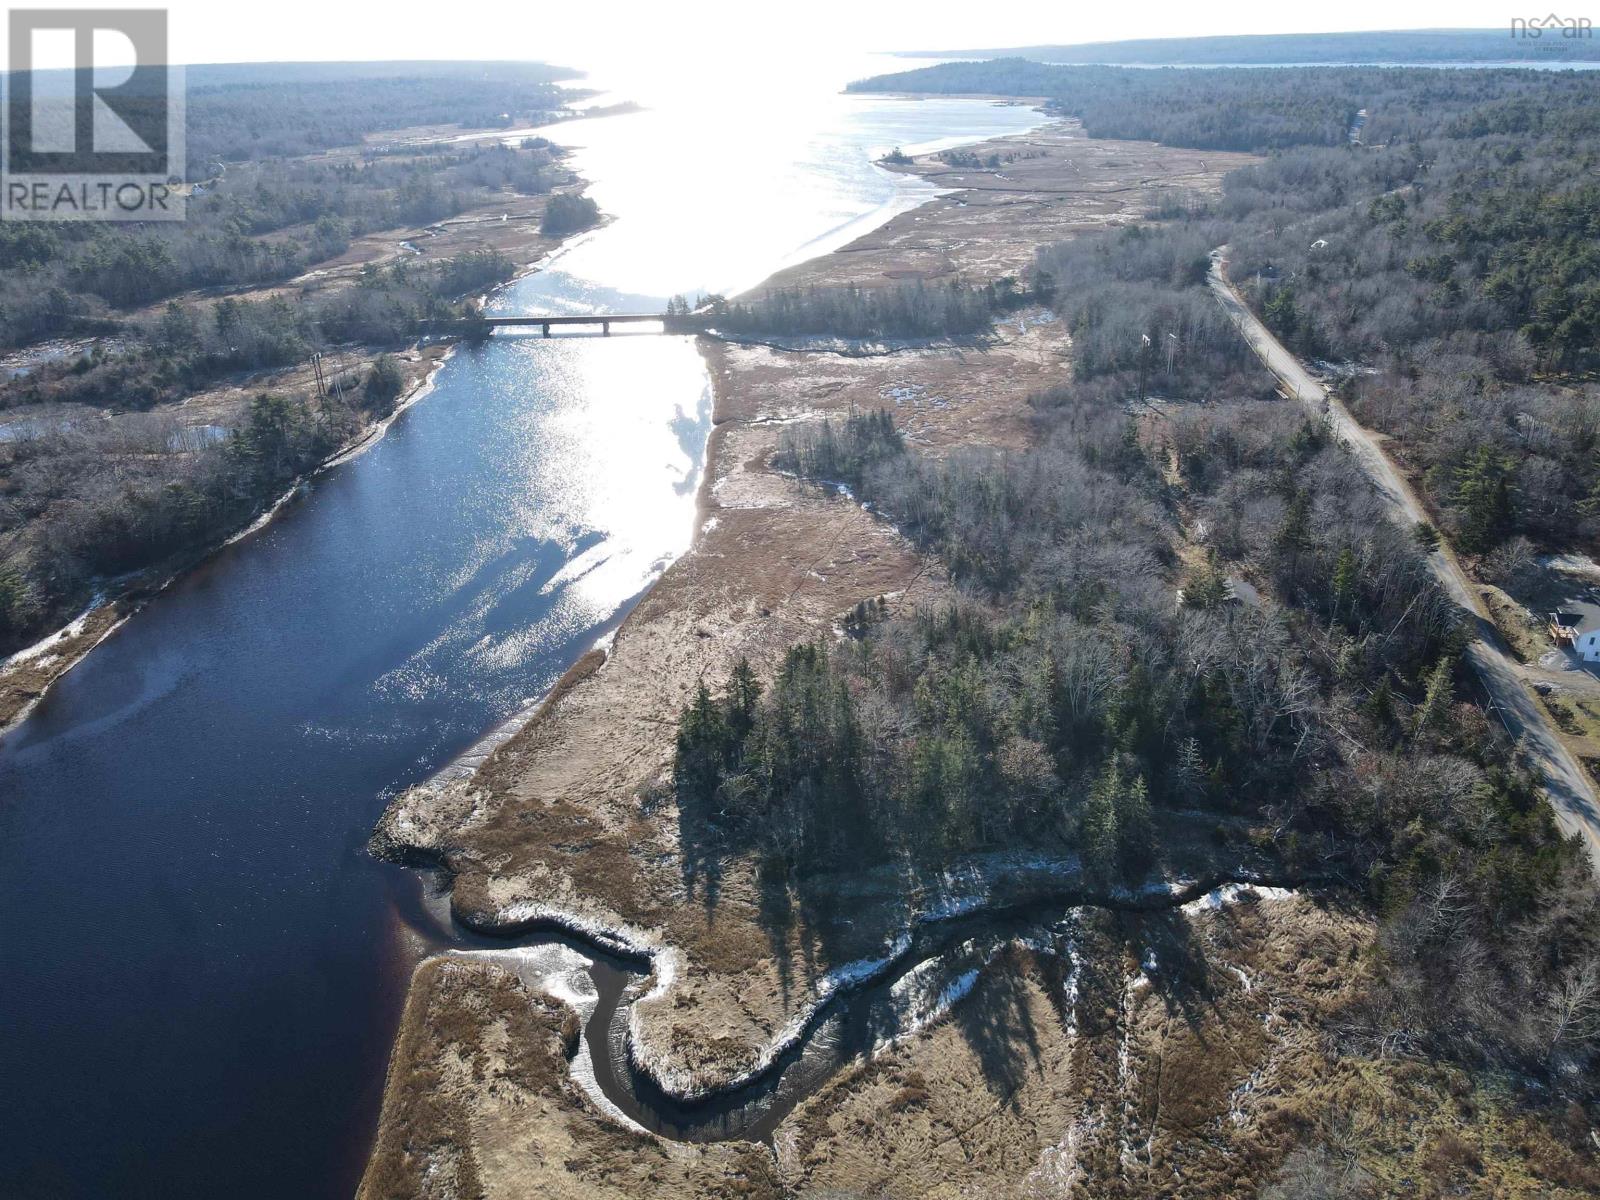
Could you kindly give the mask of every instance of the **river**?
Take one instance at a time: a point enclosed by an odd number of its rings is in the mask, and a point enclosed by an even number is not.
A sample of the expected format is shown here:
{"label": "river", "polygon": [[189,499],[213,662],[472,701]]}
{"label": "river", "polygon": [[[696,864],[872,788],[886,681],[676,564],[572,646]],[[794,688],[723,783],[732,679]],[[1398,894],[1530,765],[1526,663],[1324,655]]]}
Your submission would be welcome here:
{"label": "river", "polygon": [[[709,381],[691,338],[650,336],[509,336],[451,355],[431,389],[367,451],[316,478],[278,519],[174,584],[66,677],[0,750],[0,1082],[0,1194],[9,1197],[348,1197],[358,1180],[377,1115],[387,1054],[410,968],[429,944],[413,874],[370,859],[364,841],[391,793],[426,777],[540,694],[586,649],[616,626],[649,583],[690,544],[710,413]],[[501,311],[658,308],[671,292],[739,291],[784,265],[825,251],[933,195],[930,186],[871,166],[888,148],[929,149],[1035,127],[1037,113],[954,98],[920,102],[836,94],[845,79],[911,63],[897,60],[769,80],[734,97],[705,87],[670,89],[647,111],[540,130],[567,145],[610,221],[495,298]]]}

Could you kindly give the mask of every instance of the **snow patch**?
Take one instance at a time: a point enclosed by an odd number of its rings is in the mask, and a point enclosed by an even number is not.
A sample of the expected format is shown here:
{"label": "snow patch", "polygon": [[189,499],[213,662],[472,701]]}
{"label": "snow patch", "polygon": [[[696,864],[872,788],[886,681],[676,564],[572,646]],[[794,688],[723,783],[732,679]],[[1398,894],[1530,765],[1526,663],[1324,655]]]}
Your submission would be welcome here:
{"label": "snow patch", "polygon": [[1290,898],[1298,894],[1292,889],[1245,883],[1227,883],[1182,906],[1182,912],[1191,916],[1207,911],[1216,911],[1241,900],[1269,901]]}
{"label": "snow patch", "polygon": [[914,383],[881,387],[879,391],[880,398],[893,400],[896,405],[908,402],[914,402],[926,394],[926,389],[924,385]]}
{"label": "snow patch", "polygon": [[1084,1180],[1084,1172],[1078,1161],[1079,1154],[1090,1136],[1104,1124],[1101,1117],[1085,1114],[1070,1124],[1062,1140],[1042,1151],[1037,1165],[1027,1178],[1025,1194],[1039,1193],[1067,1198],[1072,1196],[1075,1186]]}
{"label": "snow patch", "polygon": [[38,658],[57,649],[57,643],[75,638],[82,634],[89,619],[104,602],[103,596],[96,595],[84,611],[65,626],[30,646],[16,652],[0,662],[0,671]]}
{"label": "snow patch", "polygon": [[[547,943],[532,947],[452,951],[453,957],[493,962],[514,972],[528,988],[574,1011],[586,1028],[600,998],[589,974],[595,961],[563,943]],[[601,1113],[633,1131],[648,1134],[648,1130],[634,1121],[607,1097],[598,1084],[587,1039],[580,1036],[577,1050],[569,1065],[570,1074]]]}
{"label": "snow patch", "polygon": [[908,971],[889,988],[889,1002],[897,1020],[893,1031],[875,1039],[870,1055],[875,1056],[902,1040],[913,1036],[942,1017],[961,999],[971,992],[979,977],[981,968],[976,967],[951,975],[942,959],[930,958]]}
{"label": "snow patch", "polygon": [[[1137,1116],[1133,1085],[1132,1042],[1132,1027],[1136,1001],[1139,992],[1150,983],[1147,976],[1142,969],[1127,978],[1120,997],[1118,1018],[1119,1038],[1117,1054],[1117,1092],[1122,1097],[1119,1127],[1119,1160],[1124,1167],[1139,1166],[1139,1152],[1128,1131]],[[1153,1131],[1143,1146],[1146,1166],[1150,1164]],[[1146,958],[1154,957],[1147,949]]]}

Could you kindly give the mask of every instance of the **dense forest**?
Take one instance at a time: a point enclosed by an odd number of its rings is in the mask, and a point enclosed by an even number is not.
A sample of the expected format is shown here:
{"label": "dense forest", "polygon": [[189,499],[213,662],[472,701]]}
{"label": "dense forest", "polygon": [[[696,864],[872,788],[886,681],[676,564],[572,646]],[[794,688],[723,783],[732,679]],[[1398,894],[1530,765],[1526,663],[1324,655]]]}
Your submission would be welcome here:
{"label": "dense forest", "polygon": [[414,340],[424,321],[457,319],[466,312],[460,299],[480,293],[512,276],[515,265],[503,255],[487,250],[468,252],[450,259],[412,262],[404,259],[364,271],[355,287],[312,293],[293,301],[281,296],[255,300],[226,297],[209,306],[168,302],[157,315],[142,316],[124,325],[118,342],[93,347],[88,353],[42,364],[0,386],[0,403],[7,407],[47,403],[87,404],[124,411],[144,409],[179,399],[236,372],[286,366],[343,342],[393,347]]}
{"label": "dense forest", "polygon": [[917,284],[867,289],[814,287],[771,290],[752,300],[731,302],[719,296],[706,300],[714,329],[735,336],[828,336],[853,339],[934,338],[978,335],[989,330],[995,315],[1022,297],[1013,280],[970,286],[957,282],[940,285]]}
{"label": "dense forest", "polygon": [[202,550],[249,521],[296,477],[320,463],[374,416],[389,411],[398,393],[399,370],[382,357],[366,376],[344,380],[342,388],[322,401],[262,393],[250,402],[245,421],[224,441],[200,443],[181,455],[170,452],[184,435],[183,425],[167,414],[152,413],[112,426],[92,423],[4,442],[5,493],[0,498],[0,528],[21,531],[9,539],[0,567],[0,639],[14,643],[36,632],[42,616],[56,612],[63,596],[81,596],[93,580],[139,569],[174,555]]}
{"label": "dense forest", "polygon": [[[1200,277],[1208,248],[1229,245],[1232,277],[1271,328],[1304,357],[1329,361],[1358,417],[1387,434],[1420,477],[1448,532],[1498,580],[1506,582],[1537,546],[1594,548],[1600,535],[1600,392],[1591,379],[1600,362],[1600,78],[1589,72],[1362,69],[1143,71],[1005,62],[947,64],[854,86],[1047,95],[1095,134],[1266,152],[1266,162],[1228,175],[1221,200],[1152,242],[1133,234],[1103,252],[1121,263],[1165,253],[1164,278]],[[1035,286],[1053,290],[1060,305],[1081,315],[1080,373],[1139,360],[1146,334],[1163,371],[1172,345],[1226,349],[1224,331],[1201,297],[1192,297],[1193,313],[1166,312],[1148,330],[1127,321],[1137,284],[1118,274],[1091,294],[1071,274],[1069,261],[1092,249],[1041,252]],[[1364,108],[1369,115],[1352,142],[1353,116]]]}
{"label": "dense forest", "polygon": [[187,221],[130,228],[122,225],[9,223],[0,228],[0,350],[94,327],[94,321],[198,288],[263,284],[288,280],[345,251],[353,238],[378,230],[435,224],[504,193],[543,194],[571,179],[548,142],[532,138],[520,146],[440,146],[412,149],[406,156],[372,154],[327,162],[305,159],[237,164],[189,199]]}
{"label": "dense forest", "polygon": [[[378,230],[438,223],[506,192],[537,196],[571,180],[556,148],[543,138],[524,138],[519,145],[452,143],[450,131],[540,124],[565,116],[567,94],[552,81],[574,73],[537,64],[396,63],[392,64],[278,64],[188,68],[187,133],[190,183],[185,222],[143,225],[9,223],[0,228],[0,351],[94,328],[91,321],[197,288],[261,284],[286,280],[344,252],[353,238]],[[424,131],[408,141],[372,141],[372,134],[413,129]]]}
{"label": "dense forest", "polygon": [[570,193],[552,196],[541,222],[541,232],[549,236],[560,237],[589,228],[600,219],[600,211],[598,205],[592,198]]}
{"label": "dense forest", "polygon": [[1424,68],[1168,69],[1135,69],[1101,66],[1052,66],[1019,58],[980,62],[955,62],[861,80],[849,85],[849,91],[995,95],[1046,98],[1053,108],[1080,119],[1090,136],[1155,141],[1200,148],[1263,152],[1300,146],[1342,146],[1350,142],[1358,113],[1369,114],[1356,135],[1368,146],[1418,139],[1456,119],[1497,123],[1513,133],[1515,123],[1539,120],[1574,137],[1600,132],[1600,108],[1595,104],[1600,78],[1586,71],[1551,72],[1528,69],[1445,71]]}
{"label": "dense forest", "polygon": [[1230,177],[1221,207],[1234,278],[1273,330],[1306,358],[1329,360],[1356,415],[1393,438],[1461,549],[1480,557],[1496,582],[1511,582],[1507,561],[1526,561],[1528,541],[1550,548],[1595,548],[1600,490],[1600,391],[1592,381],[1600,358],[1600,191],[1593,182],[1600,159],[1584,124],[1594,114],[1567,114],[1554,102],[1539,109],[1501,104],[1447,118],[1431,136],[1380,151],[1292,152]]}
{"label": "dense forest", "polygon": [[[1360,1052],[1405,1052],[1509,1069],[1581,1101],[1595,1100],[1592,1069],[1600,1053],[1600,907],[1582,846],[1559,835],[1538,787],[1497,725],[1460,695],[1461,616],[1424,565],[1431,543],[1391,523],[1362,471],[1323,424],[1283,401],[1205,290],[1209,250],[1229,242],[1256,301],[1289,337],[1327,337],[1335,354],[1369,322],[1380,373],[1363,376],[1364,401],[1429,428],[1464,461],[1440,467],[1456,536],[1477,552],[1506,536],[1524,512],[1508,478],[1537,446],[1570,469],[1594,470],[1592,434],[1557,452],[1558,432],[1589,427],[1591,400],[1537,376],[1574,363],[1558,333],[1587,286],[1584,256],[1537,321],[1486,280],[1574,245],[1590,151],[1576,142],[1583,92],[1553,82],[1542,139],[1522,146],[1513,191],[1536,179],[1561,201],[1533,203],[1543,222],[1499,238],[1479,267],[1413,268],[1382,244],[1371,252],[1396,273],[1379,284],[1402,309],[1429,308],[1430,272],[1457,279],[1468,336],[1430,322],[1399,325],[1337,295],[1361,273],[1317,274],[1310,224],[1358,213],[1380,227],[1439,197],[1450,245],[1474,245],[1476,224],[1448,225],[1449,215],[1501,212],[1464,164],[1509,151],[1501,136],[1475,132],[1504,99],[1501,83],[1417,75],[1410,113],[1420,137],[1380,149],[1317,139],[1234,176],[1214,207],[1040,249],[1028,284],[1066,319],[1075,346],[1073,378],[1032,398],[1036,429],[1030,450],[918,454],[884,411],[796,429],[782,440],[774,466],[831,487],[840,483],[948,569],[957,593],[946,605],[895,613],[871,598],[840,618],[839,636],[792,648],[769,680],[740,665],[722,686],[705,685],[680,714],[672,791],[682,812],[721,854],[753,856],[771,883],[803,892],[816,875],[884,862],[940,873],[959,855],[1018,846],[1076,855],[1101,883],[1133,884],[1163,863],[1162,823],[1172,814],[1213,814],[1220,856],[1266,850],[1290,869],[1343,880],[1366,896],[1380,924],[1374,988],[1334,1039]],[[1437,416],[1406,386],[1426,374],[1457,391]],[[1224,72],[1204,72],[1222,97],[1242,95]],[[1406,224],[1407,236],[1429,238],[1430,216]],[[1261,599],[1240,600],[1234,580],[1254,581]],[[1458,89],[1485,108],[1441,100]],[[1289,110],[1276,102],[1239,120]]]}
{"label": "dense forest", "polygon": [[1560,26],[1540,27],[1540,37],[1514,36],[1509,13],[1506,24],[1495,29],[1448,29],[1164,38],[1038,46],[964,53],[962,58],[994,58],[1017,57],[1052,64],[1220,65],[1488,63],[1586,61],[1600,60],[1600,45],[1591,37],[1562,37]]}
{"label": "dense forest", "polygon": [[210,178],[217,163],[300,156],[357,144],[374,131],[439,126],[468,129],[514,128],[545,123],[563,116],[564,99],[570,97],[554,81],[572,78],[577,72],[536,63],[416,63],[240,64],[187,68],[187,157],[192,180]]}

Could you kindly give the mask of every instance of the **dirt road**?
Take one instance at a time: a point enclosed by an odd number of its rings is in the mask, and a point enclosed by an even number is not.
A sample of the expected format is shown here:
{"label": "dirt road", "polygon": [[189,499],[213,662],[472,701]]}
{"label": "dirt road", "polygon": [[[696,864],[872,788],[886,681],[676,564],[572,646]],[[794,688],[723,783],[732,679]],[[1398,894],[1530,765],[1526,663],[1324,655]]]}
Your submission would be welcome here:
{"label": "dirt road", "polygon": [[[1519,663],[1510,655],[1448,543],[1427,558],[1433,573],[1452,598],[1469,612],[1476,636],[1465,652],[1490,699],[1491,707],[1541,771],[1558,824],[1565,833],[1581,835],[1593,862],[1600,868],[1600,803],[1585,771],[1558,736],[1535,697],[1524,687]],[[1418,497],[1370,432],[1358,423],[1338,399],[1330,395],[1252,313],[1228,281],[1225,247],[1213,253],[1209,279],[1212,290],[1248,342],[1289,393],[1329,420],[1336,434],[1353,453],[1400,524],[1409,527],[1429,518]]]}

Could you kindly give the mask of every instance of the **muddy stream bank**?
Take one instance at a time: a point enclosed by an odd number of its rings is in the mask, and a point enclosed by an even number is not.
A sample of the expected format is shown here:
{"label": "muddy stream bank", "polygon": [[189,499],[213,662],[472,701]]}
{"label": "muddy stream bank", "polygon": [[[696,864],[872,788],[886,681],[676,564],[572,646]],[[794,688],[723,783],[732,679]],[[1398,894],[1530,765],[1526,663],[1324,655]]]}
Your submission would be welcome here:
{"label": "muddy stream bank", "polygon": [[489,959],[517,974],[530,989],[567,1004],[582,1018],[582,1034],[570,1064],[575,1077],[602,1112],[676,1142],[768,1141],[794,1108],[855,1060],[873,1054],[940,1017],[966,994],[998,953],[1015,941],[1075,963],[1074,934],[1082,913],[1092,909],[1143,915],[1174,913],[1200,906],[1220,907],[1241,898],[1278,898],[1327,881],[1265,877],[1254,872],[1220,871],[1192,881],[1108,893],[1065,881],[1058,890],[988,905],[952,904],[945,911],[914,917],[878,958],[836,967],[837,986],[798,1014],[764,1061],[731,1086],[691,1094],[668,1088],[635,1055],[630,1030],[631,1006],[657,986],[656,949],[633,945],[622,932],[594,935],[551,915],[495,928],[464,923],[450,911],[448,871],[423,867],[423,885],[404,915],[439,951]]}

